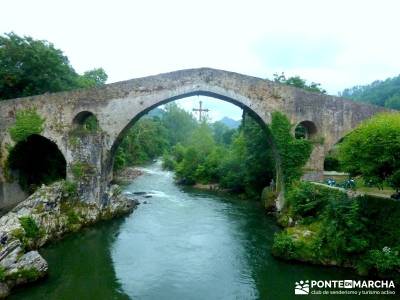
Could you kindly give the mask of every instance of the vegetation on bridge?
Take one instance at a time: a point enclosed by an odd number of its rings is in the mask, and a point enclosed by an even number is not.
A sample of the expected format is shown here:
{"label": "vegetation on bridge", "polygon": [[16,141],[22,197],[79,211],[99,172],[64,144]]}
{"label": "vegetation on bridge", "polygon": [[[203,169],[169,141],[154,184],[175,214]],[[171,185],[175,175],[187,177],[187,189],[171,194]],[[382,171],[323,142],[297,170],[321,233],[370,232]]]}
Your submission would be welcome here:
{"label": "vegetation on bridge", "polygon": [[25,110],[21,110],[16,112],[15,119],[15,123],[9,130],[10,135],[14,142],[18,143],[19,142],[24,141],[30,136],[34,134],[41,134],[44,128],[45,119],[38,115],[35,109],[29,109]]}
{"label": "vegetation on bridge", "polygon": [[312,92],[321,93],[325,94],[326,90],[322,88],[320,83],[310,82],[312,83],[307,83],[307,81],[299,76],[292,76],[287,78],[283,72],[280,74],[275,73],[273,76],[273,81],[279,83],[288,85],[303,89]]}

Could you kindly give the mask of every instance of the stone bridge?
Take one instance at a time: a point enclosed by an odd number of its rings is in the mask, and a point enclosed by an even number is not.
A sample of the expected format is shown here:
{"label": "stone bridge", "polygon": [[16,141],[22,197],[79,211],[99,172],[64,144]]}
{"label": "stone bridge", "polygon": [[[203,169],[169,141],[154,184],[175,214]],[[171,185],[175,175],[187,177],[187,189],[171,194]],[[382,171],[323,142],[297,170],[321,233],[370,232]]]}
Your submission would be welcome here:
{"label": "stone bridge", "polygon": [[[46,120],[42,136],[54,142],[65,157],[66,165],[66,177],[73,180],[77,175],[73,167],[80,166],[86,173],[79,187],[82,200],[103,203],[107,202],[107,189],[112,179],[112,168],[116,149],[127,130],[142,116],[157,106],[182,98],[195,95],[211,96],[234,104],[250,112],[263,125],[271,124],[271,112],[278,111],[284,113],[294,125],[301,124],[306,128],[310,138],[318,138],[322,142],[316,145],[305,169],[307,178],[318,177],[322,175],[324,158],[330,148],[363,120],[384,109],[378,107],[357,103],[340,98],[306,91],[266,80],[231,72],[206,68],[179,71],[114,83],[96,88],[57,93],[4,101],[0,103],[0,208],[21,200],[26,196],[21,190],[17,182],[7,179],[5,167],[9,150],[15,144],[10,136],[9,128],[14,125],[17,111],[32,108]],[[77,135],[73,134],[84,120],[91,115],[95,116],[101,129],[95,133]]]}

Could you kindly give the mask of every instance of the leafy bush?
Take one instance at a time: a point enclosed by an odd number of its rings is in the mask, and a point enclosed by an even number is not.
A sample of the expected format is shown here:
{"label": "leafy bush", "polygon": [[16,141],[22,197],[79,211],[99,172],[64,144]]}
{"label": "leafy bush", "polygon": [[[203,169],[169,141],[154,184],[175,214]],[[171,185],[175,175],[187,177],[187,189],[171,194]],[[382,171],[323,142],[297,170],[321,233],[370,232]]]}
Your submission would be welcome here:
{"label": "leafy bush", "polygon": [[93,166],[86,162],[76,162],[71,165],[71,169],[72,173],[76,179],[81,179],[92,172],[93,172]]}
{"label": "leafy bush", "polygon": [[353,131],[347,136],[339,146],[339,157],[343,168],[353,176],[361,175],[365,181],[373,183],[379,187],[382,187],[384,183],[388,183],[394,188],[398,190],[400,187],[400,114],[396,113],[381,113],[362,123]]}
{"label": "leafy bush", "polygon": [[166,170],[174,170],[175,166],[175,162],[173,158],[169,153],[165,152],[163,155],[162,160],[162,168]]}
{"label": "leafy bush", "polygon": [[77,224],[81,221],[80,220],[78,215],[72,208],[68,210],[66,214],[67,214],[67,220],[69,224]]}
{"label": "leafy bush", "polygon": [[291,259],[295,258],[297,249],[295,243],[290,235],[288,235],[286,231],[281,231],[283,232],[276,233],[274,236],[274,240],[272,248],[272,252],[275,256],[287,259]]}
{"label": "leafy bush", "polygon": [[37,113],[35,109],[27,109],[18,111],[17,112],[15,117],[16,121],[15,124],[9,130],[11,138],[16,142],[25,141],[30,135],[35,134],[39,134],[43,131],[45,119],[40,117]]}
{"label": "leafy bush", "polygon": [[318,213],[322,211],[327,203],[330,194],[335,192],[333,190],[329,190],[323,187],[319,187],[314,184],[306,182],[298,182],[291,187],[286,194],[286,199],[292,207],[294,213],[302,217],[313,216],[317,216]]}
{"label": "leafy bush", "polygon": [[330,252],[335,259],[344,260],[350,255],[359,254],[366,250],[369,244],[368,235],[365,224],[365,220],[361,218],[359,202],[355,199],[350,199],[347,197],[339,197],[335,198],[331,198],[326,208],[321,234],[326,243],[326,247],[329,248]]}
{"label": "leafy bush", "polygon": [[370,233],[369,238],[370,249],[381,249],[386,246],[393,247],[400,244],[400,202],[395,200],[384,198],[369,196],[363,196],[358,198],[360,209],[361,218],[365,220],[366,230]]}
{"label": "leafy bush", "polygon": [[399,247],[392,249],[388,247],[385,247],[380,250],[372,250],[368,252],[368,260],[370,267],[376,269],[378,272],[383,273],[389,272],[400,269],[400,262]]}
{"label": "leafy bush", "polygon": [[40,229],[33,218],[30,216],[24,216],[19,218],[20,223],[25,232],[25,236],[28,238],[30,238],[34,239],[40,237]]}
{"label": "leafy bush", "polygon": [[6,276],[6,269],[2,266],[0,266],[0,281],[4,281],[4,280]]}
{"label": "leafy bush", "polygon": [[65,180],[63,183],[62,190],[64,195],[68,195],[68,197],[72,197],[76,196],[77,192],[77,186],[76,182],[73,182]]}

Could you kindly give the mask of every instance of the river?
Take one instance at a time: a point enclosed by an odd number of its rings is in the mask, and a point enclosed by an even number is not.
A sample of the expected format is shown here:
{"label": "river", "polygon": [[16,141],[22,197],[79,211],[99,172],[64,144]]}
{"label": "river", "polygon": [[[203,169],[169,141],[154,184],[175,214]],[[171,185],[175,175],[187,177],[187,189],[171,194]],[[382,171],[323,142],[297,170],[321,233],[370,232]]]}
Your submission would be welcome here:
{"label": "river", "polygon": [[[41,282],[15,291],[9,299],[72,299],[76,300],[87,299],[200,299],[298,299],[294,294],[294,285],[296,281],[307,279],[328,280],[358,278],[352,271],[336,268],[327,268],[302,264],[290,263],[273,258],[270,253],[274,232],[278,230],[273,218],[265,214],[258,203],[237,199],[233,197],[185,188],[176,185],[173,180],[173,173],[161,170],[159,162],[142,169],[146,172],[125,188],[125,194],[132,195],[136,192],[148,192],[152,197],[136,196],[142,204],[131,215],[121,219],[105,222],[67,237],[40,250],[49,263],[50,272],[48,278]],[[310,299],[334,299],[336,297],[312,295]],[[356,296],[340,296],[340,299],[360,298]]]}

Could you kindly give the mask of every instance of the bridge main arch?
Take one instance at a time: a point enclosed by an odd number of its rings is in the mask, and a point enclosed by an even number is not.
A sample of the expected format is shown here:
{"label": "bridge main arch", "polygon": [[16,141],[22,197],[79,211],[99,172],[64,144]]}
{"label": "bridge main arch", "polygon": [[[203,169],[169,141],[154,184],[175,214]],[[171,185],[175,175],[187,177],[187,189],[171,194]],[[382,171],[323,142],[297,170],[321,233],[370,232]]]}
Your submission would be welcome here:
{"label": "bridge main arch", "polygon": [[[116,137],[111,147],[108,158],[105,163],[105,169],[107,170],[108,178],[108,182],[112,181],[114,159],[117,150],[124,137],[126,136],[130,128],[142,117],[155,108],[174,101],[194,96],[206,96],[227,102],[235,105],[241,108],[253,118],[260,126],[266,134],[266,138],[269,146],[272,151],[274,157],[276,174],[275,182],[277,191],[283,191],[284,187],[283,186],[280,158],[271,132],[269,126],[271,122],[271,112],[266,112],[257,107],[251,100],[241,95],[227,91],[217,87],[194,86],[184,90],[180,89],[174,93],[170,94],[168,98],[154,97],[143,109],[132,116],[126,122],[122,129]],[[125,108],[128,112],[134,110],[134,106],[130,108],[128,104]],[[269,185],[269,182],[264,184]]]}

